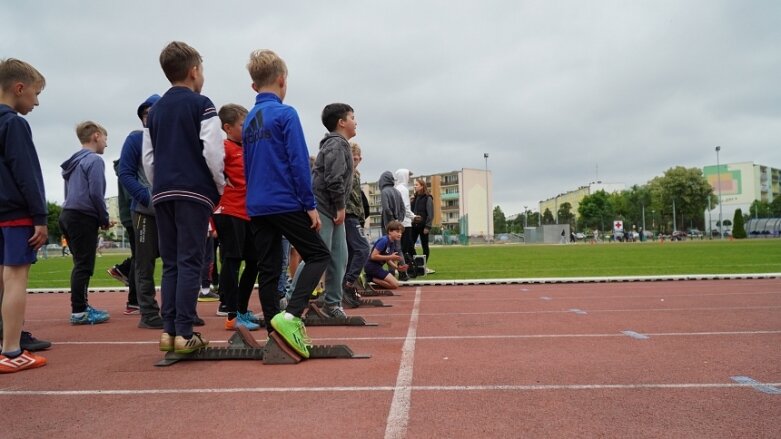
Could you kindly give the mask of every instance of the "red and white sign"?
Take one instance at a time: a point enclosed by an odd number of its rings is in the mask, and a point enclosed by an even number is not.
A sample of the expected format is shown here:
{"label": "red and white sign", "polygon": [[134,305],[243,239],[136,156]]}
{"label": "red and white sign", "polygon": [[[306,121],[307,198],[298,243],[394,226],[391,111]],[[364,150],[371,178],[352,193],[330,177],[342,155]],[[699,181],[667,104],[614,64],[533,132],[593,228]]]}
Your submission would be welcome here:
{"label": "red and white sign", "polygon": [[613,224],[614,228],[614,231],[623,231],[623,221],[619,220],[615,220]]}

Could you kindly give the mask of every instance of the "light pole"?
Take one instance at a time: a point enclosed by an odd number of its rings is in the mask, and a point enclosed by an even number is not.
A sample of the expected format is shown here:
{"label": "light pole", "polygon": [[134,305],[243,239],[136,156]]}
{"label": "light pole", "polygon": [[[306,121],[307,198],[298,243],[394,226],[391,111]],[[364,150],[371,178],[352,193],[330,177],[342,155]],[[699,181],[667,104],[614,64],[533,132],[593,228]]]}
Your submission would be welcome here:
{"label": "light pole", "polygon": [[484,152],[485,166],[485,175],[486,197],[486,210],[487,208],[486,217],[487,220],[486,225],[486,238],[490,244],[492,240],[489,238],[490,234],[490,217],[491,213],[489,197],[488,176],[488,162],[489,154]]}
{"label": "light pole", "polygon": [[720,239],[724,239],[723,229],[722,208],[721,186],[720,169],[720,165],[719,154],[721,147],[716,145],[715,150],[717,158],[717,184],[718,192],[719,214],[719,227]]}
{"label": "light pole", "polygon": [[528,229],[528,206],[525,205],[524,208],[524,232],[527,227]]}

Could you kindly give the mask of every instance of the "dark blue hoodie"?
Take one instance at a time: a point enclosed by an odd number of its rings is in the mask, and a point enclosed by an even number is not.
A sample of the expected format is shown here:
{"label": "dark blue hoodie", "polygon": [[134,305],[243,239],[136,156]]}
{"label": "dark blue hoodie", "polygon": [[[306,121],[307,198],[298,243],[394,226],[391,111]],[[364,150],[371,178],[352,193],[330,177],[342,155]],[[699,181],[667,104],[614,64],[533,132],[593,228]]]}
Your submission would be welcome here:
{"label": "dark blue hoodie", "polygon": [[61,164],[62,174],[65,181],[65,201],[63,205],[63,209],[75,210],[98,219],[98,223],[102,227],[109,226],[109,216],[104,199],[106,186],[105,173],[105,166],[102,158],[96,153],[87,149],[82,149]]}
{"label": "dark blue hoodie", "polygon": [[0,221],[8,221],[32,217],[34,225],[47,225],[48,208],[46,203],[44,186],[40,164],[32,139],[31,130],[26,120],[20,116],[9,106],[0,104]]}

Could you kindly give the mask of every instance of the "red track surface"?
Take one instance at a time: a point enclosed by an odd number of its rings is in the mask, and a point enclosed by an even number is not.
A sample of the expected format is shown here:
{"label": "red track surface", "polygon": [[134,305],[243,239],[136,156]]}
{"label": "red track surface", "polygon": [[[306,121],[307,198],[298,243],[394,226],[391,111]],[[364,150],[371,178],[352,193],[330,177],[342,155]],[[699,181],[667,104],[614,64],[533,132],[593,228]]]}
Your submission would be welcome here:
{"label": "red track surface", "polygon": [[[92,293],[89,303],[112,312],[110,323],[89,327],[68,325],[69,297],[66,293],[29,295],[26,329],[56,345],[45,354],[50,364],[40,369],[0,377],[0,405],[3,415],[1,438],[52,437],[62,438],[123,437],[254,437],[415,437],[630,437],[777,438],[781,429],[781,281],[764,280],[656,282],[645,283],[420,287],[402,289],[399,297],[382,297],[393,308],[361,308],[347,312],[381,324],[376,327],[311,327],[308,332],[317,344],[347,344],[357,353],[370,353],[371,359],[306,361],[296,365],[267,365],[254,361],[182,362],[164,369],[152,366],[163,356],[157,350],[158,331],[136,328],[138,316],[122,316],[125,294]],[[216,303],[199,304],[199,312],[208,324],[201,330],[211,341],[225,341],[232,334],[222,329],[222,318],[214,316]],[[778,391],[777,395],[732,381],[732,376],[747,376]],[[627,329],[650,337],[638,340],[622,333]]]}

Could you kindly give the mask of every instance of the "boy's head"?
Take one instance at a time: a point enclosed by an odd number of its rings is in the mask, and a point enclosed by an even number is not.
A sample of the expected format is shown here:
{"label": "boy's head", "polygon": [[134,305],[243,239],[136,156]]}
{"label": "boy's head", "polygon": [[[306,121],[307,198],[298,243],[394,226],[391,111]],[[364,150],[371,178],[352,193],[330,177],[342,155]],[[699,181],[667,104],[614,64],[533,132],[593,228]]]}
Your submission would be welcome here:
{"label": "boy's head", "polygon": [[93,121],[86,121],[77,125],[76,130],[76,134],[81,144],[88,149],[92,150],[98,154],[102,154],[107,146],[107,132],[105,128]]}
{"label": "boy's head", "polygon": [[8,105],[20,114],[25,115],[38,105],[38,96],[45,86],[45,79],[41,73],[31,65],[23,61],[12,58],[0,60],[0,96],[2,96],[2,102]]}
{"label": "boy's head", "polygon": [[165,46],[160,55],[160,64],[167,78],[172,84],[183,83],[189,83],[195,92],[200,93],[204,81],[202,67],[202,58],[198,51],[184,42],[174,41]]}
{"label": "boy's head", "polygon": [[226,104],[220,108],[218,113],[223,129],[230,140],[240,144],[242,139],[242,129],[245,118],[248,113],[247,109],[240,105],[236,104]]}
{"label": "boy's head", "polygon": [[350,144],[353,161],[354,168],[358,168],[357,167],[362,160],[362,155],[360,145],[354,142],[351,142]]}
{"label": "boy's head", "polygon": [[274,52],[270,50],[264,49],[262,50],[256,50],[251,53],[247,68],[251,77],[253,82],[252,87],[256,92],[262,89],[269,88],[275,89],[280,94],[280,98],[284,100],[286,92],[287,84],[286,78],[288,72],[285,62]]}
{"label": "boy's head", "polygon": [[404,229],[403,225],[400,221],[394,220],[389,222],[386,228],[388,235],[391,239],[396,240],[400,239]]}
{"label": "boy's head", "polygon": [[353,108],[347,104],[341,103],[334,103],[326,106],[322,111],[321,118],[323,124],[329,132],[337,132],[343,135],[348,139],[354,137],[356,133],[357,124],[355,120]]}

